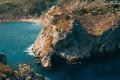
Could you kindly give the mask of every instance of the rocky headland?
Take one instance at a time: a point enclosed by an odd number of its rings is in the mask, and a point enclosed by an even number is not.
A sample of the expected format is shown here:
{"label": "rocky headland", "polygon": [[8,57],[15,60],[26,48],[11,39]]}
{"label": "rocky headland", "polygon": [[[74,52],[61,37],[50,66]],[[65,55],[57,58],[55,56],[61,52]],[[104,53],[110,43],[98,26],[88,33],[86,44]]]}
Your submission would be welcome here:
{"label": "rocky headland", "polygon": [[[23,3],[15,1],[15,2],[2,2],[0,8],[1,8],[0,13],[0,22],[15,21],[29,21],[42,22],[43,26],[36,41],[35,42],[32,50],[35,55],[37,59],[37,63],[41,63],[42,66],[46,68],[52,67],[53,63],[56,61],[62,63],[73,64],[77,63],[81,63],[87,59],[94,58],[99,58],[99,56],[102,56],[111,54],[120,53],[120,5],[116,4],[117,3],[114,4],[104,3],[104,0],[63,0],[56,2],[58,0],[47,0],[47,4],[45,0],[41,2],[40,0],[39,5],[37,0],[34,2],[33,0],[32,2],[25,0],[24,1]],[[34,72],[34,70],[28,66],[24,64],[25,65],[19,65],[19,72],[13,70],[8,66],[6,65],[7,61],[7,60],[4,54],[0,53],[0,79],[5,80],[45,80],[45,78],[38,74]],[[28,3],[25,6],[24,3]],[[44,3],[46,5],[41,5]],[[54,6],[53,5],[55,4],[58,4]],[[37,6],[32,6],[35,5]]]}
{"label": "rocky headland", "polygon": [[[112,19],[110,16],[106,18],[103,18],[97,22],[98,20],[96,20],[96,24],[94,20],[93,19],[95,28],[96,29],[92,28],[91,31],[86,29],[88,28],[84,27],[89,23],[85,23],[81,22],[84,21],[86,17],[84,19],[80,20],[73,14],[69,13],[71,12],[69,11],[73,9],[74,11],[76,7],[73,7],[73,4],[77,4],[77,2],[69,3],[67,3],[64,8],[62,7],[54,6],[45,14],[44,15],[43,22],[43,26],[38,37],[33,46],[33,49],[32,49],[35,55],[35,57],[37,57],[39,61],[38,61],[43,67],[47,67],[47,68],[52,66],[52,62],[56,61],[56,60],[60,59],[59,61],[66,63],[72,64],[73,63],[80,63],[86,59],[90,58],[91,57],[97,57],[101,55],[108,55],[115,52],[120,50],[120,24],[118,15],[115,17],[114,18],[118,17],[117,18],[116,20]],[[106,27],[100,27],[95,26],[96,25],[100,25],[105,26]],[[87,13],[88,17],[90,16],[94,18],[96,16],[92,16],[88,14]],[[89,21],[90,24],[93,23]],[[92,25],[87,25],[90,27]],[[103,20],[107,20],[106,22]],[[85,21],[88,22],[88,20]],[[72,9],[71,8],[72,6]]]}

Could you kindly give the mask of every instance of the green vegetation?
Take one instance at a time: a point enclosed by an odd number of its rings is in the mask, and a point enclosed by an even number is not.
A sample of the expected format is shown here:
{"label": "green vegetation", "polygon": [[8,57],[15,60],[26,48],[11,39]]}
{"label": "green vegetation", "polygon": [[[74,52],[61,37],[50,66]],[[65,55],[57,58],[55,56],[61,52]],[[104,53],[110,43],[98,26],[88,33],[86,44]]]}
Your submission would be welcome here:
{"label": "green vegetation", "polygon": [[103,7],[99,7],[92,9],[91,8],[92,14],[92,15],[96,15],[103,14],[101,15],[105,14],[108,14],[109,12],[109,14],[118,12],[119,10],[120,12],[120,5],[116,4],[111,4],[107,5]]}
{"label": "green vegetation", "polygon": [[73,13],[78,15],[82,15],[87,13],[87,10],[83,8],[81,9],[80,9],[73,11]]}
{"label": "green vegetation", "polygon": [[[44,11],[48,9],[52,6],[56,4],[61,7],[62,6],[66,3],[70,3],[68,2],[73,1],[75,0],[0,0],[0,20],[9,19],[16,19],[14,20],[24,18],[39,17],[42,13]],[[72,12],[77,15],[81,15],[91,13],[93,15],[103,14],[110,13],[117,13],[115,12],[119,11],[120,7],[119,9],[120,6],[117,4],[113,4],[107,5],[103,7],[103,3],[104,0],[77,0],[81,2],[81,1],[85,1],[83,2],[87,1],[87,4],[82,7],[84,8],[80,9],[77,9]],[[102,6],[102,7],[98,7],[101,6]]]}
{"label": "green vegetation", "polygon": [[[105,31],[111,27],[113,27],[113,22],[115,23],[120,19],[118,13],[119,15],[120,9],[120,5],[117,3],[105,3],[104,0],[76,0],[78,1],[72,0],[0,0],[0,20],[10,19],[11,20],[15,20],[23,18],[34,18],[38,17],[42,14],[41,18],[42,19],[44,19],[46,13],[49,9],[49,8],[55,4],[57,4],[57,6],[55,10],[51,12],[49,12],[49,15],[53,16],[53,15],[65,13],[64,14],[71,16],[71,18],[73,17],[73,16],[77,18],[85,29],[90,33],[97,35],[101,34]],[[61,15],[58,18],[57,16],[53,24],[59,28],[66,30],[64,31],[69,31],[70,26],[69,25],[72,19],[68,20],[70,19],[64,19],[67,18]],[[42,12],[43,12],[44,12],[43,15]]]}
{"label": "green vegetation", "polygon": [[0,0],[0,19],[15,19],[24,18],[37,17],[41,15],[42,11],[44,11],[53,5],[57,3],[54,3],[57,1],[55,0]]}
{"label": "green vegetation", "polygon": [[104,0],[96,0],[91,2],[90,2],[85,5],[84,4],[81,8],[77,8],[72,11],[72,12],[80,22],[82,25],[88,32],[89,33],[96,35],[101,35],[102,33],[110,28],[114,28],[117,26],[113,26],[113,24],[117,24],[117,23],[120,18],[119,14],[120,10],[120,4],[116,3],[104,3]]}
{"label": "green vegetation", "polygon": [[[78,0],[79,3],[76,8],[76,5],[73,6],[73,4],[76,4],[74,0],[62,0],[57,3],[58,7],[54,11],[49,13],[51,15],[53,15],[64,12],[64,14],[70,14],[68,15],[76,17],[79,20],[82,25],[88,32],[89,33],[96,35],[101,35],[102,33],[110,28],[114,28],[113,24],[116,24],[119,19],[120,19],[118,13],[119,15],[120,9],[120,5],[117,3],[104,3],[104,0],[87,0],[87,3],[86,0]],[[64,15],[61,15],[55,19],[55,22],[58,22],[54,24],[56,26],[61,29],[66,30],[64,31],[69,31],[70,27],[69,25],[71,20],[71,19],[66,20],[64,16],[64,18],[60,18]],[[58,20],[59,18],[59,22]]]}
{"label": "green vegetation", "polygon": [[79,9],[72,12],[77,15],[82,15],[90,13],[91,14],[95,16],[95,15],[99,15],[108,14],[115,13],[120,11],[120,5],[118,4],[108,4],[110,5],[106,5],[101,7],[95,7],[87,9],[85,8]]}

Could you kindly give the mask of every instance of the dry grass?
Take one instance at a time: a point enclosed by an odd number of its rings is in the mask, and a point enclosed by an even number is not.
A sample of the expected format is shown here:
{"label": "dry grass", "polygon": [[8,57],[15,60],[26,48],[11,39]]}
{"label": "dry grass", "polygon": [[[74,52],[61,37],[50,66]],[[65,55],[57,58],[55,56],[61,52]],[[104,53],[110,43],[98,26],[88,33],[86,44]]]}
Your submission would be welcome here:
{"label": "dry grass", "polygon": [[[110,28],[115,28],[112,23],[116,24],[117,22],[120,18],[119,14],[118,12],[114,13],[115,14],[108,12],[110,13],[102,14],[94,15],[94,16],[90,13],[83,15],[79,15],[73,14],[72,13],[72,12],[71,9],[67,9],[72,6],[70,6],[71,4],[71,2],[67,2],[69,3],[65,3],[61,8],[59,7],[58,7],[53,11],[49,13],[49,15],[53,15],[58,14],[64,12],[64,14],[69,14],[73,16],[77,16],[76,17],[80,22],[84,28],[88,31],[88,33],[95,35],[100,35],[105,31],[106,31]],[[70,26],[72,20],[70,16],[70,19],[69,20],[65,19],[66,17],[66,15],[61,15],[54,18],[55,19],[60,19],[60,21],[53,25],[68,32],[71,28],[71,24]],[[84,8],[88,9],[93,8],[100,7],[101,9],[101,7],[109,4],[104,3],[104,0],[96,0],[92,2],[85,5]]]}
{"label": "dry grass", "polygon": [[70,25],[70,21],[68,20],[61,20],[59,23],[55,24],[55,26],[66,31],[67,32],[71,29]]}
{"label": "dry grass", "polygon": [[70,15],[66,15],[65,13],[62,15],[54,16],[54,20],[60,19],[58,20],[60,21],[53,25],[55,26],[59,28],[59,29],[63,29],[63,30],[68,32],[71,28],[71,24],[72,20]]}
{"label": "dry grass", "polygon": [[116,24],[117,22],[120,18],[120,16],[116,14],[107,14],[105,15],[99,15],[95,16],[89,15],[79,16],[79,20],[83,26],[88,32],[89,33],[95,35],[101,35],[102,33],[110,28],[115,28],[115,25],[114,27],[112,23]]}
{"label": "dry grass", "polygon": [[52,49],[50,45],[52,43],[53,37],[51,35],[45,42],[43,47],[45,51],[46,50],[48,52],[50,52]]}
{"label": "dry grass", "polygon": [[63,13],[62,9],[59,7],[55,7],[57,8],[53,11],[48,13],[48,15],[52,15],[50,16],[58,14]]}

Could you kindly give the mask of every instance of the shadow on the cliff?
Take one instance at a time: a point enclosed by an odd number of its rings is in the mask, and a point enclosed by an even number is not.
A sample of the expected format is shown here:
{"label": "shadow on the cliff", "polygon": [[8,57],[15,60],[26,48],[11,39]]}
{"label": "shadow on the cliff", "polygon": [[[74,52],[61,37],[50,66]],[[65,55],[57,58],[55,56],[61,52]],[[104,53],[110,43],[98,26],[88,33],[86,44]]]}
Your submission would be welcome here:
{"label": "shadow on the cliff", "polygon": [[[102,56],[92,57],[88,59],[86,59],[83,63],[79,64],[65,64],[66,60],[65,60],[62,58],[55,56],[52,58],[53,68],[53,70],[51,71],[56,72],[64,72],[65,75],[70,77],[71,80],[78,80],[82,78],[85,78],[87,75],[89,79],[91,75],[91,77],[102,78],[100,79],[104,78],[102,79],[106,78],[106,79],[107,80],[108,80],[107,78],[116,78],[119,79],[120,77],[119,72],[120,74],[120,52],[119,50],[117,51],[112,54],[111,53],[107,55]],[[63,77],[65,77],[64,75]]]}
{"label": "shadow on the cliff", "polygon": [[[104,52],[102,53],[95,51],[92,50],[91,53],[92,54],[90,58],[85,58],[81,60],[82,59],[75,60],[78,61],[82,61],[82,63],[80,64],[66,64],[66,60],[61,57],[56,55],[52,56],[52,65],[53,65],[51,70],[44,70],[44,69],[42,70],[43,74],[46,73],[50,75],[50,76],[49,76],[51,80],[57,80],[55,79],[60,80],[120,80],[120,74],[119,76],[120,70],[120,50],[118,49],[114,52]],[[92,39],[95,40],[99,38],[100,37],[102,36],[92,36],[91,34],[87,34],[87,35],[91,35]],[[81,31],[85,32],[86,35],[86,31],[81,29]],[[93,49],[96,47],[100,47],[97,45],[95,45],[95,47]],[[57,44],[57,45],[61,43],[61,42]],[[54,74],[54,77],[51,76],[53,76]],[[61,49],[60,47],[59,49]]]}
{"label": "shadow on the cliff", "polygon": [[[51,71],[59,74],[61,72],[62,74],[62,71],[64,75],[65,76],[61,75],[62,78],[60,79],[58,80],[65,80],[63,79],[64,77],[67,80],[80,80],[82,77],[82,80],[83,80],[83,77],[86,80],[91,80],[88,78],[94,79],[92,78],[96,78],[95,80],[99,78],[101,79],[99,80],[103,80],[103,79],[107,80],[111,80],[111,78],[114,79],[112,78],[120,79],[120,74],[119,76],[120,70],[120,50],[118,49],[117,48],[115,52],[106,52],[102,53],[94,51],[90,53],[92,54],[90,58],[89,59],[87,58],[75,60],[75,61],[79,61],[79,60],[83,62],[80,64],[76,64],[72,65],[70,64],[66,64],[66,60],[59,56],[54,55],[52,58],[53,69]],[[86,34],[91,36],[93,40],[95,40],[101,37],[102,36],[94,36],[90,34]],[[109,33],[109,31],[108,31],[103,34],[105,34]],[[81,29],[82,31],[86,33],[86,31]],[[96,46],[98,46],[97,44]]]}

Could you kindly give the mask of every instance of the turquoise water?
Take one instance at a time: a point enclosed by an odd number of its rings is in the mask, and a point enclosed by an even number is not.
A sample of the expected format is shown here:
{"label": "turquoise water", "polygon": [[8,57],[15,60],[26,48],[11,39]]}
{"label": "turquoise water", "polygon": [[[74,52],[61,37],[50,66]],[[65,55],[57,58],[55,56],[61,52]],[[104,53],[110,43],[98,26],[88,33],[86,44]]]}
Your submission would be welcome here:
{"label": "turquoise water", "polygon": [[49,78],[51,80],[120,80],[120,59],[119,55],[115,55],[115,56],[112,55],[108,57],[102,57],[102,58],[89,61],[82,64],[70,65],[64,65],[56,64],[52,70],[48,70],[44,69],[39,65],[36,64],[33,56],[28,55],[28,52],[25,52],[27,48],[31,46],[31,44],[33,44],[37,37],[40,31],[42,25],[40,23],[26,22],[8,22],[6,23],[0,23],[0,52],[5,53],[7,56],[8,61],[8,65],[14,69],[14,70],[18,70],[18,65],[21,64],[27,64],[33,68],[36,72],[41,74],[45,77]]}
{"label": "turquoise water", "polygon": [[0,52],[5,53],[7,57],[7,63],[11,66],[15,68],[19,65],[18,64],[22,63],[26,63],[30,64],[32,63],[28,63],[32,61],[33,63],[33,57],[27,54],[29,53],[25,52],[26,49],[33,44],[37,37],[40,31],[42,25],[40,23],[24,22],[8,22],[6,23],[0,23]]}

